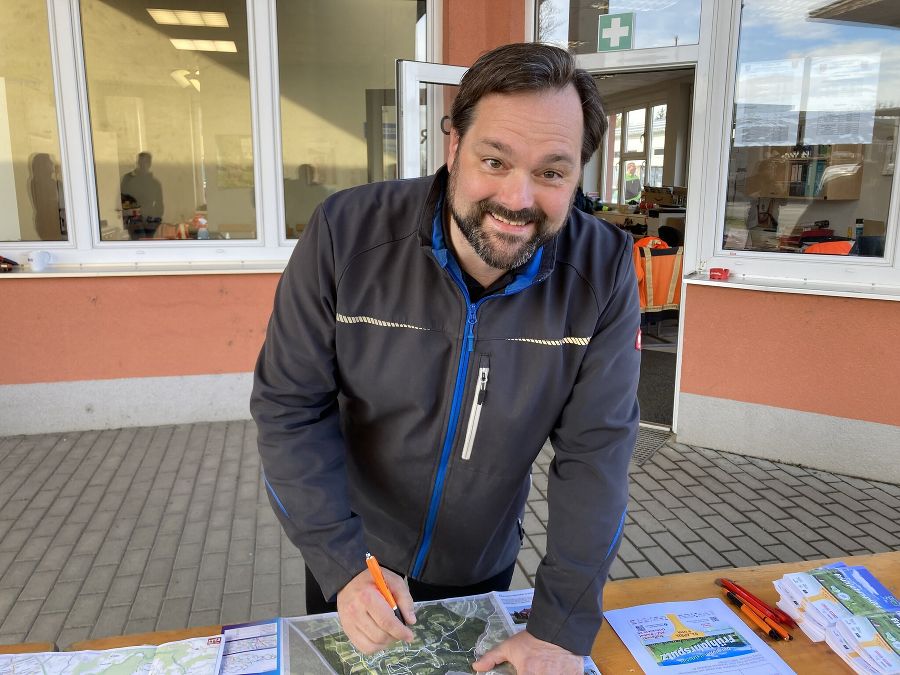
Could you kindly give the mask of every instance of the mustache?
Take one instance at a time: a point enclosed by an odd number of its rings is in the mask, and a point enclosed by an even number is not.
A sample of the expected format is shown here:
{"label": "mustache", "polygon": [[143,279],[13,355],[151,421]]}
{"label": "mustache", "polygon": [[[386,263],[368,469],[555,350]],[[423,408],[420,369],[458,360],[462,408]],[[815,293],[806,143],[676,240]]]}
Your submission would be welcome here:
{"label": "mustache", "polygon": [[547,217],[546,213],[538,207],[531,207],[514,211],[505,207],[502,205],[489,199],[484,199],[479,201],[476,205],[481,215],[488,213],[493,213],[507,220],[515,222],[534,222],[538,227],[546,221]]}

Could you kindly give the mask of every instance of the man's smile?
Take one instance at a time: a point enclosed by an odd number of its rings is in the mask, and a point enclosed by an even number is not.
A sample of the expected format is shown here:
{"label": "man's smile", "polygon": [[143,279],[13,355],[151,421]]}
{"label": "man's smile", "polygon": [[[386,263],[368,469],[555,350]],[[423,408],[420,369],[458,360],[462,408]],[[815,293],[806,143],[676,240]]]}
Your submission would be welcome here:
{"label": "man's smile", "polygon": [[534,225],[533,221],[529,220],[525,221],[506,218],[493,211],[489,211],[485,214],[494,220],[494,226],[499,230],[505,232],[512,232],[517,234],[521,234],[525,230]]}

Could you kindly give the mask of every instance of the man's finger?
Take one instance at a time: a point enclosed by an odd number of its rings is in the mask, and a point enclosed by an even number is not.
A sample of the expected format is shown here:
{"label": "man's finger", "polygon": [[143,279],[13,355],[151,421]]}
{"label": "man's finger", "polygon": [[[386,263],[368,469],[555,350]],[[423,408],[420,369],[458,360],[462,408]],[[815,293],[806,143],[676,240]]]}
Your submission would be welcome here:
{"label": "man's finger", "polygon": [[356,649],[366,655],[370,655],[384,648],[377,643],[374,642],[366,636],[365,632],[355,628],[344,628],[345,632],[353,645]]}
{"label": "man's finger", "polygon": [[488,651],[472,664],[473,669],[480,672],[488,671],[507,660],[507,658],[501,648],[502,645]]}
{"label": "man's finger", "polygon": [[368,614],[374,625],[390,637],[391,641],[400,640],[407,642],[411,642],[414,638],[412,631],[401,622],[394,614],[392,610],[379,593],[374,601],[374,605],[369,605],[368,610]]}
{"label": "man's finger", "polygon": [[407,584],[402,577],[393,574],[384,578],[407,624],[416,624],[416,619],[414,609],[413,600],[409,592]]}

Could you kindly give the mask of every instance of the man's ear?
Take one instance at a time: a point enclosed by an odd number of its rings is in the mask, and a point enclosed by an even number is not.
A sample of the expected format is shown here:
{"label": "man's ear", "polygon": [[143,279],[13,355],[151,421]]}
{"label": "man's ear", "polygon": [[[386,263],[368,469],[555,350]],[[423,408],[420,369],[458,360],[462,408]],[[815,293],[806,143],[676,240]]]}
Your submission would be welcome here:
{"label": "man's ear", "polygon": [[455,162],[460,141],[459,133],[455,127],[451,127],[450,134],[450,139],[448,149],[447,162],[448,171],[452,172]]}

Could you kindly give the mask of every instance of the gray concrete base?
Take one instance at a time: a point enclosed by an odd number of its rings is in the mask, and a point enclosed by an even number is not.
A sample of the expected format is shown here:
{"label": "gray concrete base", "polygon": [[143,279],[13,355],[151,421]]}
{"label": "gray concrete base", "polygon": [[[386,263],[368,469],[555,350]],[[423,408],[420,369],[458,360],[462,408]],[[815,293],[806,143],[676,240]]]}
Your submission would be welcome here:
{"label": "gray concrete base", "polygon": [[0,386],[0,436],[94,430],[141,426],[152,426],[226,420],[249,419],[249,399],[252,386],[252,373],[191,376],[139,378],[44,383]]}
{"label": "gray concrete base", "polygon": [[677,437],[679,442],[831,472],[891,483],[900,483],[900,427],[698,395],[681,394],[678,403]]}

